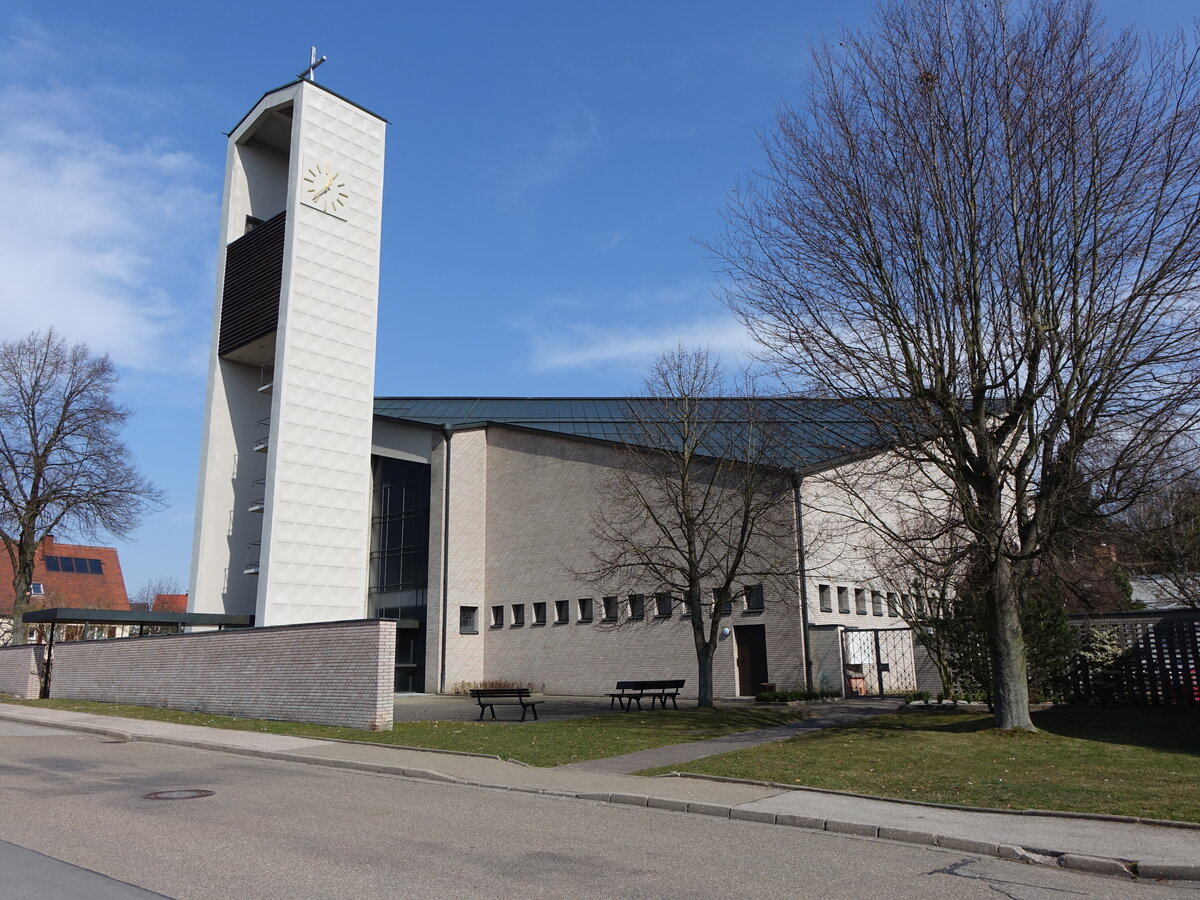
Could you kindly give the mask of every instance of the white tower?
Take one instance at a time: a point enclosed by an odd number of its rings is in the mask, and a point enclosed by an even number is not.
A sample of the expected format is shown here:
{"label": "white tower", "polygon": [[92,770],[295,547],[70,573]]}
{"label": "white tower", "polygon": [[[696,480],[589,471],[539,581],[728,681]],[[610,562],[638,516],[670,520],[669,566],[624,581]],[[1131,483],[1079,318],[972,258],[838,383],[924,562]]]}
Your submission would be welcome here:
{"label": "white tower", "polygon": [[229,134],[213,333],[200,470],[189,601],[189,611],[255,615],[257,626],[356,618],[365,616],[371,483],[370,462],[385,120],[314,83],[309,76],[267,93]]}

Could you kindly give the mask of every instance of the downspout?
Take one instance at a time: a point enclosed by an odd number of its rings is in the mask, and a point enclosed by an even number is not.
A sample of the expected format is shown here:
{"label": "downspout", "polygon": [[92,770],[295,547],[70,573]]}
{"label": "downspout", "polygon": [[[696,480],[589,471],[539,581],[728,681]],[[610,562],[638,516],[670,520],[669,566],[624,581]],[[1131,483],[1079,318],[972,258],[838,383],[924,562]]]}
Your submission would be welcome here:
{"label": "downspout", "polygon": [[448,572],[450,475],[452,426],[445,424],[442,428],[444,442],[443,449],[442,521],[441,598],[441,624],[438,693],[445,693],[447,668],[446,661],[448,624],[447,620],[448,610]]}
{"label": "downspout", "polygon": [[797,573],[799,581],[799,592],[802,623],[803,650],[805,666],[805,686],[807,691],[813,691],[813,667],[811,650],[810,627],[807,588],[806,557],[801,498],[802,477],[798,470],[794,470],[792,476],[792,486],[796,532]]}

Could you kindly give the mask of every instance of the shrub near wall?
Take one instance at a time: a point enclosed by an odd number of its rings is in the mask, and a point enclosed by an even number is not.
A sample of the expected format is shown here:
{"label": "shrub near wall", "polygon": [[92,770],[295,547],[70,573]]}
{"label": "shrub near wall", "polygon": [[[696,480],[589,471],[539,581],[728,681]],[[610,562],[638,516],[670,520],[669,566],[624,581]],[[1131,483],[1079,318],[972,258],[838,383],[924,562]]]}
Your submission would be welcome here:
{"label": "shrub near wall", "polygon": [[393,681],[396,623],[379,620],[348,621],[56,644],[52,665],[50,697],[136,704],[241,717],[276,719],[376,730],[391,728],[393,716]]}

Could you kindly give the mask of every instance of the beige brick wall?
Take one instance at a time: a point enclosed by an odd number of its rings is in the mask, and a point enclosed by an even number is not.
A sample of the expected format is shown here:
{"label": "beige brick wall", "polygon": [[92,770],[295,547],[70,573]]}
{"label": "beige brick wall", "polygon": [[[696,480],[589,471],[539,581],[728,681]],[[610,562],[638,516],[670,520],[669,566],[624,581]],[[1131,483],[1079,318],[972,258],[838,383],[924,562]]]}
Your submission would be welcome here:
{"label": "beige brick wall", "polygon": [[21,699],[33,699],[39,697],[40,687],[40,664],[44,646],[35,644],[27,644],[0,648],[0,693],[14,695]]}
{"label": "beige brick wall", "polygon": [[[885,628],[904,627],[904,621],[889,610],[888,593],[893,594],[897,600],[911,588],[898,582],[899,572],[886,575],[892,557],[876,529],[881,527],[902,534],[910,522],[935,513],[945,498],[926,481],[930,473],[921,473],[895,454],[886,453],[805,478],[801,491],[807,550],[807,587],[811,622],[815,625],[838,625],[861,628]],[[849,613],[839,612],[838,589],[844,588],[849,602]],[[821,610],[821,586],[827,586],[831,610]],[[866,602],[863,612],[856,603],[859,590]]]}
{"label": "beige brick wall", "polygon": [[487,429],[456,431],[451,440],[449,498],[448,585],[449,606],[446,616],[446,689],[459,682],[476,682],[486,677],[484,648],[479,635],[460,635],[460,612],[463,605],[479,608],[480,632],[483,625],[483,610],[486,604],[489,490]]}
{"label": "beige brick wall", "polygon": [[298,721],[374,730],[390,729],[393,717],[392,683],[396,635],[395,623],[373,620],[338,622],[56,644],[53,657],[51,697],[127,703],[243,717]]}
{"label": "beige brick wall", "polygon": [[[495,679],[532,684],[553,694],[594,694],[608,692],[619,679],[686,677],[685,696],[694,696],[697,687],[695,651],[690,622],[676,613],[669,619],[654,619],[652,599],[647,599],[647,619],[630,623],[625,616],[627,590],[620,591],[622,618],[617,625],[601,622],[606,590],[576,576],[591,564],[592,518],[615,452],[602,445],[493,426],[486,430],[454,435],[451,477],[451,589],[449,593],[447,689],[459,682]],[[728,626],[765,625],[769,679],[784,687],[803,687],[803,653],[798,602],[794,578],[766,586],[766,607],[762,614],[743,616],[736,610]],[[717,697],[737,696],[735,638],[721,640],[714,663],[714,686]],[[479,635],[459,635],[459,608],[465,604],[479,607]],[[593,599],[593,622],[579,622],[579,598]],[[555,601],[568,600],[569,623],[555,624]],[[534,602],[547,603],[547,625],[533,626]],[[512,604],[525,604],[525,626],[512,626]],[[492,606],[504,606],[504,627],[491,628]],[[485,521],[472,521],[482,507],[487,512]]]}

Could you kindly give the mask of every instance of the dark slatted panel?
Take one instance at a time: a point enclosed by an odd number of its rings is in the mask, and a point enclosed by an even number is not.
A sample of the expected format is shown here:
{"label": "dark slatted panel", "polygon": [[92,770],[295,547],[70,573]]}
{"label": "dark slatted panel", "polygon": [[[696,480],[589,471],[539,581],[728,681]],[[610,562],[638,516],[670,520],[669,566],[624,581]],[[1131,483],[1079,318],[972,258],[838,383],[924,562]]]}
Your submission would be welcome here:
{"label": "dark slatted panel", "polygon": [[1119,614],[1076,619],[1073,623],[1083,632],[1086,641],[1089,630],[1106,632],[1110,641],[1119,649],[1119,656],[1105,664],[1091,661],[1083,654],[1078,654],[1067,669],[1068,691],[1094,701],[1160,705],[1200,705],[1200,611],[1182,610],[1178,611]]}
{"label": "dark slatted panel", "polygon": [[277,329],[281,285],[286,214],[279,213],[230,244],[227,248],[218,354],[225,355]]}

